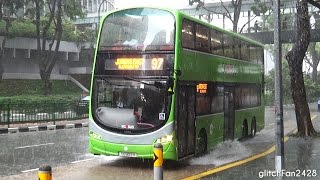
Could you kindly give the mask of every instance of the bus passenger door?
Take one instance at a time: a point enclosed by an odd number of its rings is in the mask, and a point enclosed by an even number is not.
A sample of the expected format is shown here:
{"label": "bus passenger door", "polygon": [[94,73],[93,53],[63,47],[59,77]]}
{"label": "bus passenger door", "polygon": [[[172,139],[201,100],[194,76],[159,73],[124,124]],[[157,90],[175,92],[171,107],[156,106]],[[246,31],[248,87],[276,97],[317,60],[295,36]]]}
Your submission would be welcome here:
{"label": "bus passenger door", "polygon": [[234,95],[234,88],[230,86],[225,86],[224,89],[224,140],[233,140],[234,138],[234,134],[235,118],[235,114]]}
{"label": "bus passenger door", "polygon": [[195,152],[195,87],[193,86],[189,86],[185,85],[183,86],[179,86],[178,94],[177,115],[178,116],[177,121],[177,126],[178,150],[178,158],[180,159],[194,154]]}

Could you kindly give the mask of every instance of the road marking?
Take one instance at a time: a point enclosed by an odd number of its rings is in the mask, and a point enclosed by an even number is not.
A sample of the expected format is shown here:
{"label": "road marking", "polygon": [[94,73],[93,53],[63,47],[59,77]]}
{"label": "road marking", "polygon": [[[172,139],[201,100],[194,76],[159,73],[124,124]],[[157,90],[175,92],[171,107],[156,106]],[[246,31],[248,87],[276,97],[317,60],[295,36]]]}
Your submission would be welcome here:
{"label": "road marking", "polygon": [[34,168],[36,169],[25,170],[20,172],[25,173],[39,170],[39,168]]}
{"label": "road marking", "polygon": [[[199,174],[184,178],[183,180],[192,180],[199,179],[203,177],[217,173],[234,167],[241,165],[267,155],[270,154],[275,151],[275,145],[272,146],[272,147],[267,150],[263,152],[252,156],[245,159],[239,160],[225,165],[219,166],[215,168],[204,172]],[[288,135],[284,137],[284,142],[287,142],[289,139]],[[313,115],[310,120],[314,120],[317,116],[318,115]],[[296,129],[293,131],[295,132],[298,130]]]}
{"label": "road marking", "polygon": [[93,160],[95,158],[90,158],[88,159],[81,160],[70,162],[73,164],[87,161]]}
{"label": "road marking", "polygon": [[55,143],[48,143],[44,144],[40,144],[27,146],[23,146],[14,148],[15,149],[20,149],[34,147],[44,146],[48,145],[52,145]]}
{"label": "road marking", "polygon": [[[272,147],[265,151],[259,154],[257,154],[248,158],[241,160],[235,161],[235,162],[220,166],[217,167],[211,170],[207,171],[204,172],[196,175],[185,178],[182,180],[192,180],[201,178],[206,176],[211,175],[224,170],[229,169],[233,167],[238,166],[243,164],[254,160],[267,155],[275,151],[275,145],[272,146]],[[285,136],[284,138],[284,142],[285,142],[290,138],[286,136]]]}

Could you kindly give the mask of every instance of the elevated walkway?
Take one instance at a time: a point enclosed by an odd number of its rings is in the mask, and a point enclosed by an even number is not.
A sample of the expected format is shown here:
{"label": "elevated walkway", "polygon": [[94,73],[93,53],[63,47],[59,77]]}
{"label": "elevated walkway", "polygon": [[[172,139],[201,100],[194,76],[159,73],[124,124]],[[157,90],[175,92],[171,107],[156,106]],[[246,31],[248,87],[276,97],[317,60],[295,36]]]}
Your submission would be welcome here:
{"label": "elevated walkway", "polygon": [[[264,32],[246,33],[242,33],[242,35],[259,42],[263,44],[273,44],[274,42],[274,32],[272,31],[267,31],[269,32]],[[281,32],[281,42],[284,43],[294,43],[295,41],[294,35],[294,31],[292,30],[286,30]],[[318,29],[311,29],[311,34],[310,41],[313,42],[320,42],[320,30]]]}

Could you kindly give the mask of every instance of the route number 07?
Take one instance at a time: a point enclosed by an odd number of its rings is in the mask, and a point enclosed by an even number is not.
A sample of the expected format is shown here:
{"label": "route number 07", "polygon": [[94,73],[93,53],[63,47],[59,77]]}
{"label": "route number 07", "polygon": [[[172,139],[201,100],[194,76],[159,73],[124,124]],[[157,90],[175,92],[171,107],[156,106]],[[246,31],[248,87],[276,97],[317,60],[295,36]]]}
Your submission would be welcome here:
{"label": "route number 07", "polygon": [[151,66],[152,70],[161,70],[163,67],[163,63],[164,59],[162,58],[153,58],[151,64],[152,62]]}

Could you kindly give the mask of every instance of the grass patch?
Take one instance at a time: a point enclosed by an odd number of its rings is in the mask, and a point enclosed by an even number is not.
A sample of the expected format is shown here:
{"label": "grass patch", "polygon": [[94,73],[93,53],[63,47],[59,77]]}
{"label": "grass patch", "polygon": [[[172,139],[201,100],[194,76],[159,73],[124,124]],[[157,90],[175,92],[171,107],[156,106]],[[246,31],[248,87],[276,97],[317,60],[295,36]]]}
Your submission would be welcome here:
{"label": "grass patch", "polygon": [[[44,91],[43,84],[41,80],[2,80],[0,83],[0,97],[5,97],[20,96],[24,97],[29,96],[37,96],[42,97],[40,96],[44,94]],[[52,83],[52,94],[49,96],[64,95],[75,95],[80,96],[82,92],[80,88],[70,81],[66,80],[53,80]]]}

